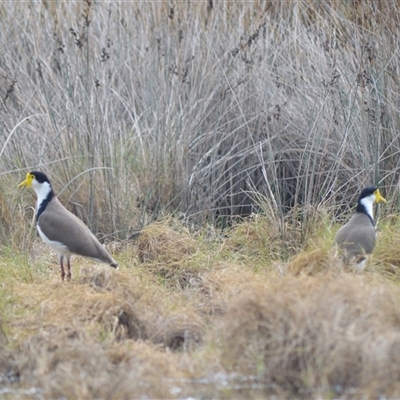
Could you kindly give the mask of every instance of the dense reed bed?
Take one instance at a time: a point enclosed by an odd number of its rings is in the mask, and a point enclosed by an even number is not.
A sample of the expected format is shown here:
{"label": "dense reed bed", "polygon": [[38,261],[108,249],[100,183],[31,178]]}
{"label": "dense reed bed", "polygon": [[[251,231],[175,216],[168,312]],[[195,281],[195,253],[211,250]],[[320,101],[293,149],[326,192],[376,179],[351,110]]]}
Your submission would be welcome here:
{"label": "dense reed bed", "polygon": [[[237,216],[258,212],[266,200],[270,212],[280,219],[296,206],[298,219],[305,230],[315,208],[325,206],[337,215],[348,211],[361,186],[371,182],[385,187],[394,199],[398,196],[398,66],[397,48],[399,7],[396,1],[333,2],[296,1],[285,3],[264,1],[216,3],[210,0],[198,2],[133,2],[112,4],[88,1],[71,3],[46,1],[1,3],[0,7],[2,52],[0,58],[2,84],[0,89],[1,185],[11,203],[2,209],[4,229],[12,229],[7,213],[15,214],[15,204],[25,207],[14,190],[14,184],[27,169],[43,169],[50,175],[63,200],[95,230],[113,238],[126,239],[162,213],[174,213],[198,224],[216,220],[224,226]],[[397,210],[399,204],[394,200],[390,210]]]}

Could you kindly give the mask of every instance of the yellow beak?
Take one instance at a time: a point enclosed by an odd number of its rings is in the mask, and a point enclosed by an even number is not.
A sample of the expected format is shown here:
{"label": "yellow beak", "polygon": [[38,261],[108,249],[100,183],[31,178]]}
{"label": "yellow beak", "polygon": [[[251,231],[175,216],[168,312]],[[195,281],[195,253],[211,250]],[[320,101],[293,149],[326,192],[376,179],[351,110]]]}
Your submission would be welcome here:
{"label": "yellow beak", "polygon": [[379,202],[387,203],[386,199],[381,195],[379,189],[378,189],[374,192],[375,196],[375,203],[381,203]]}
{"label": "yellow beak", "polygon": [[27,172],[26,179],[18,185],[18,187],[22,187],[24,186],[31,187],[32,185],[32,181],[34,178],[34,176],[32,174],[28,173]]}

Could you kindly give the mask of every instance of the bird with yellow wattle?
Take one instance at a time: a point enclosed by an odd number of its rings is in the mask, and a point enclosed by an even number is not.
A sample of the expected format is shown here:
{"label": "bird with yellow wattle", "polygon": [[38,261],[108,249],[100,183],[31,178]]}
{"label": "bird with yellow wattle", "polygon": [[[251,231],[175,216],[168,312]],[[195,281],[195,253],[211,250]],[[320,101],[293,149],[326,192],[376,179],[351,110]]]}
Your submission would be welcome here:
{"label": "bird with yellow wattle", "polygon": [[358,270],[364,270],[368,255],[372,253],[376,243],[376,227],[373,215],[373,208],[374,204],[383,203],[387,203],[376,186],[368,186],[362,190],[357,203],[357,207],[355,212],[347,223],[338,230],[335,237],[335,241],[342,252],[343,261],[347,264],[354,264]]}
{"label": "bird with yellow wattle", "polygon": [[55,195],[48,177],[44,173],[37,171],[28,172],[25,180],[18,185],[19,188],[24,186],[31,187],[36,191],[37,199],[35,214],[36,227],[39,234],[43,241],[51,247],[59,256],[62,281],[66,276],[63,262],[65,257],[67,263],[67,278],[71,279],[71,272],[70,259],[72,255],[77,255],[89,258],[102,263],[106,263],[118,270],[118,266],[116,262],[84,223],[80,219],[65,208],[59,201]]}

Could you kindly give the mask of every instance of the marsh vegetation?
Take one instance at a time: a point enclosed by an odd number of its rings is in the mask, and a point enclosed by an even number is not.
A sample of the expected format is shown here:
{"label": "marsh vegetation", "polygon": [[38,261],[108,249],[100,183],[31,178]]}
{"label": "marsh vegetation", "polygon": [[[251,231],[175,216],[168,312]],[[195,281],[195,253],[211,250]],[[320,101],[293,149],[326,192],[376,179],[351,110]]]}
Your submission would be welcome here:
{"label": "marsh vegetation", "polygon": [[[396,0],[328,1],[177,2],[63,2],[45,1],[0,3],[0,324],[0,394],[5,398],[129,399],[134,398],[243,398],[278,397],[363,398],[400,396],[400,346],[399,147],[399,46],[400,8]],[[76,258],[72,282],[60,283],[57,257],[36,237],[33,220],[34,193],[15,188],[29,170],[45,170],[64,205],[85,221],[118,261],[119,271]],[[389,203],[378,210],[379,232],[377,247],[364,273],[358,273],[340,264],[332,245],[334,234],[351,213],[362,186],[377,184]]]}

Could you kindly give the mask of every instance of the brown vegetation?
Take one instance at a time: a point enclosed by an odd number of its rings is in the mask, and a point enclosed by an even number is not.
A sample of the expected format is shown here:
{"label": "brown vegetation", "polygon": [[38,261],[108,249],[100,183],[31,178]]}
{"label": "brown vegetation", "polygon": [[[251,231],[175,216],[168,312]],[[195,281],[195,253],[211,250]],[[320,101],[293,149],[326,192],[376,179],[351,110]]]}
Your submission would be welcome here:
{"label": "brown vegetation", "polygon": [[398,114],[396,38],[400,16],[399,4],[395,0],[346,2],[298,0],[284,3],[268,1],[236,2],[212,2],[107,3],[86,1],[71,3],[37,2],[29,7],[24,3],[13,2],[0,4],[0,17],[3,24],[0,87],[1,176],[0,186],[7,195],[1,217],[5,229],[15,230],[9,216],[15,214],[15,203],[30,216],[26,204],[9,187],[29,169],[45,169],[68,208],[108,238],[128,239],[160,214],[172,212],[200,225],[212,219],[225,226],[239,215],[244,216],[264,209],[266,200],[276,220],[281,219],[295,207],[300,230],[305,233],[317,208],[323,206],[338,215],[349,210],[362,186],[378,182],[385,193],[398,194]]}
{"label": "brown vegetation", "polygon": [[[1,2],[0,7],[0,252],[0,397],[7,399],[257,398],[400,398],[400,272],[398,201],[399,190],[398,41],[400,6],[396,0],[334,1],[295,0],[290,2],[263,1],[133,2]],[[36,236],[33,217],[34,194],[15,188],[29,169],[47,172],[63,204],[85,221],[118,261],[120,271],[77,258],[72,282],[60,283],[57,258]],[[362,186],[378,183],[389,204],[377,212],[379,227],[377,246],[364,272],[360,273],[342,265],[332,244],[339,223],[347,219]]]}
{"label": "brown vegetation", "polygon": [[[122,268],[118,271],[80,259],[74,263],[77,278],[68,283],[59,282],[57,259],[41,242],[35,242],[34,247],[41,257],[30,262],[29,284],[19,277],[20,261],[9,256],[7,261],[9,268],[4,274],[1,296],[1,309],[3,332],[0,336],[0,376],[9,393],[21,394],[30,388],[29,398],[138,398],[144,397],[161,398],[204,397],[257,398],[276,394],[283,398],[349,396],[361,397],[398,396],[400,392],[399,348],[400,296],[396,267],[387,260],[381,250],[377,251],[364,272],[360,273],[342,265],[332,246],[332,240],[326,240],[323,247],[304,249],[288,260],[267,260],[254,251],[253,236],[243,235],[241,247],[232,247],[233,238],[241,231],[250,230],[248,222],[232,231],[233,237],[220,235],[208,241],[198,231],[192,232],[170,218],[148,226],[144,236],[115,254]],[[384,243],[400,232],[395,224],[383,225],[380,241]],[[139,248],[151,248],[144,243],[154,237],[157,245],[151,247],[152,256],[143,261]],[[186,285],[180,285],[174,270],[187,271]],[[163,258],[169,247],[175,261],[170,263]],[[198,249],[195,262],[187,253],[187,248]],[[259,233],[259,240],[271,239],[266,231]]]}

